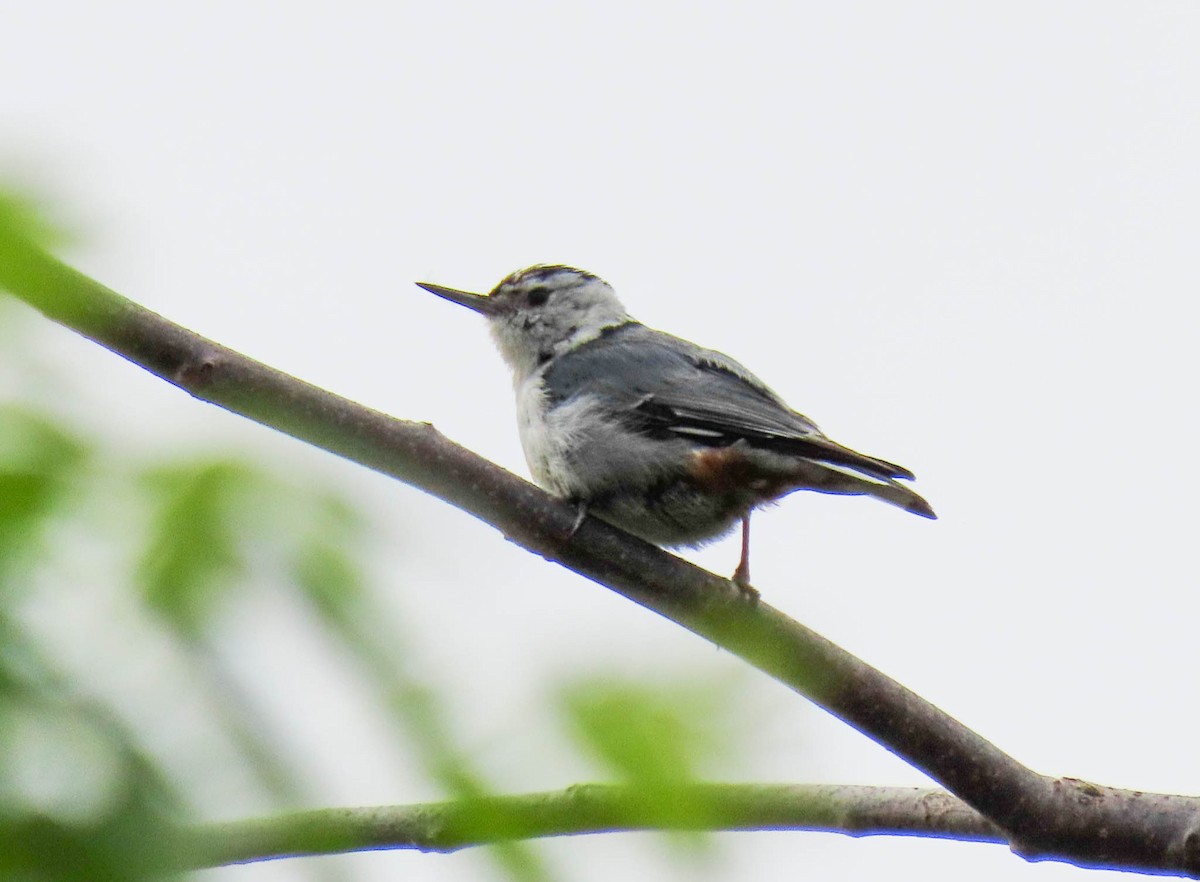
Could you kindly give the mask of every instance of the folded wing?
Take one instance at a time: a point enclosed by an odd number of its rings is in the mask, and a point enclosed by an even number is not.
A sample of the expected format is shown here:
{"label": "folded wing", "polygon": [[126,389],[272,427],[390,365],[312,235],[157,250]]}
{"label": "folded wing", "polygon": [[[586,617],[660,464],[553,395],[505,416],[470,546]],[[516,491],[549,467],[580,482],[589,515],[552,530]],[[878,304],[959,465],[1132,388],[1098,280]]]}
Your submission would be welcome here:
{"label": "folded wing", "polygon": [[589,394],[600,395],[638,431],[684,437],[701,445],[726,446],[741,441],[751,445],[849,469],[883,482],[914,478],[910,471],[894,464],[853,451],[827,438],[813,421],[789,408],[779,396],[741,365],[724,355],[631,322],[612,329],[547,366],[545,383],[553,404],[568,399],[586,388]]}

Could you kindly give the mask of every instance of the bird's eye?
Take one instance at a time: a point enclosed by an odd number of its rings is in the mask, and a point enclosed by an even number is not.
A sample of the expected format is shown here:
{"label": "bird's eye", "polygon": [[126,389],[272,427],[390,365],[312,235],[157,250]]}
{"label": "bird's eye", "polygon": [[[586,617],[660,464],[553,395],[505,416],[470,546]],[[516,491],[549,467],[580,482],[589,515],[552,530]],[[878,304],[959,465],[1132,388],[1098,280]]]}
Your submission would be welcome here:
{"label": "bird's eye", "polygon": [[540,306],[546,303],[550,296],[550,290],[545,286],[538,286],[531,289],[527,295],[527,301],[530,306]]}

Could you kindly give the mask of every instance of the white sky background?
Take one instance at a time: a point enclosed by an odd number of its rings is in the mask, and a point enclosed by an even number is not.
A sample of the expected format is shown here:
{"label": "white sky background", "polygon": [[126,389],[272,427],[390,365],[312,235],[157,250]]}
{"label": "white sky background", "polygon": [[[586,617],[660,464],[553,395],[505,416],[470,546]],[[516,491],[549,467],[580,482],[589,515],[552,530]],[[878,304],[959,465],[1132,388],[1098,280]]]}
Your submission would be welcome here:
{"label": "white sky background", "polygon": [[[418,278],[484,292],[509,271],[536,262],[571,262],[609,279],[638,318],[738,357],[840,442],[909,466],[942,519],[934,524],[868,501],[800,494],[755,519],[754,578],[767,600],[923,694],[1036,770],[1142,789],[1198,793],[1194,555],[1196,315],[1200,132],[1200,5],[1089,2],[648,4],[470,3],[287,4],[25,3],[6,9],[0,68],[0,172],[55,196],[82,234],[68,257],[108,285],[193,329],[316,383],[398,416],[431,421],[452,438],[524,475],[507,375],[479,319],[410,285]],[[124,443],[155,452],[246,446],[295,474],[343,484],[385,525],[377,568],[418,665],[453,690],[461,742],[509,790],[551,788],[598,777],[556,741],[540,707],[557,682],[613,670],[652,681],[693,673],[734,683],[749,734],[724,779],[922,784],[927,780],[877,746],[682,630],[505,542],[497,532],[429,498],[206,407],[64,332],[47,329],[39,345],[92,396],[91,420]],[[306,624],[285,601],[268,599],[233,625],[229,644],[317,781],[313,805],[410,802],[438,794],[395,756],[362,696],[345,695],[337,662],[313,650]],[[1085,872],[1060,865],[1028,865],[997,847],[800,834],[722,836],[710,864],[677,871],[698,878],[1072,879]],[[563,879],[662,878],[674,871],[669,849],[650,838],[607,836],[542,846]],[[339,859],[361,879],[490,879],[484,858],[394,853]],[[310,868],[296,862],[205,873],[214,882],[306,878]],[[725,574],[737,560],[736,538],[687,556]],[[254,812],[253,800],[213,783],[213,812]]]}

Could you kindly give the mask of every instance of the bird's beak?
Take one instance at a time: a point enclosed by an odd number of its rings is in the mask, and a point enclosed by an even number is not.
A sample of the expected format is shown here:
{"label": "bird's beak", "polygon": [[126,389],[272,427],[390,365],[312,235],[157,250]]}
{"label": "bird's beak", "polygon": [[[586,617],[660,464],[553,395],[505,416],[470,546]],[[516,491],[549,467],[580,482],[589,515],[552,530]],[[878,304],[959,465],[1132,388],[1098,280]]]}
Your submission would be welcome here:
{"label": "bird's beak", "polygon": [[417,286],[438,296],[460,305],[464,306],[485,316],[491,316],[497,313],[497,303],[488,296],[480,295],[425,282],[416,282]]}

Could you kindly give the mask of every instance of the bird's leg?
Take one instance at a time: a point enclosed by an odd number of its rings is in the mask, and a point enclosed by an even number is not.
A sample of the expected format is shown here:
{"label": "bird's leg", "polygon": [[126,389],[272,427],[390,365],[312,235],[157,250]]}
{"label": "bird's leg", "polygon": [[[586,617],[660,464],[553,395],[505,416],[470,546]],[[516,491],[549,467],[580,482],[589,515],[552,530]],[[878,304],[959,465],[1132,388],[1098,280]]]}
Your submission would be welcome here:
{"label": "bird's leg", "polygon": [[732,581],[739,586],[750,586],[749,559],[750,516],[748,512],[742,519],[742,543],[740,559],[732,577]]}
{"label": "bird's leg", "polygon": [[731,580],[749,601],[754,602],[758,600],[759,592],[750,585],[749,561],[750,515],[748,511],[742,520],[742,546],[740,559]]}

